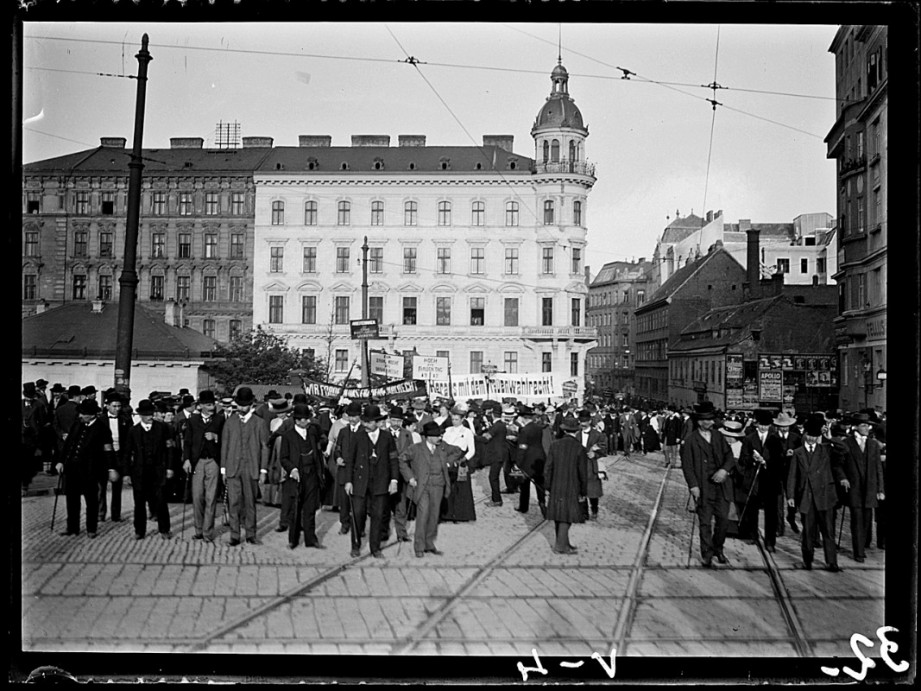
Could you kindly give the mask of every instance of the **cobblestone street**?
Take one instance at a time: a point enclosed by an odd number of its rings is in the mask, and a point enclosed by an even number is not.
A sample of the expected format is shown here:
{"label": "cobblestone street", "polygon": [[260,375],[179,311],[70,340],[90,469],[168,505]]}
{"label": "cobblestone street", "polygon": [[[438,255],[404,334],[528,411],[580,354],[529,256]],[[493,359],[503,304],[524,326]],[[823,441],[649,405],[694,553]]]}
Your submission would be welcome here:
{"label": "cobblestone street", "polygon": [[[619,656],[851,656],[850,637],[856,632],[871,636],[884,619],[884,552],[871,548],[863,565],[851,559],[847,526],[839,557],[843,573],[794,571],[793,563],[801,560],[798,535],[778,537],[776,554],[762,553],[758,545],[729,538],[725,549],[731,563],[710,571],[700,567],[696,528],[685,508],[688,492],[680,469],[667,469],[660,453],[630,457],[614,456],[603,459],[609,474],[598,520],[573,526],[570,539],[579,552],[568,557],[552,553],[553,524],[542,521],[535,502],[526,516],[516,512],[517,496],[505,495],[503,507],[487,508],[488,482],[483,470],[474,475],[477,521],[439,526],[438,545],[445,555],[415,559],[411,545],[389,541],[380,560],[370,558],[366,540],[360,558],[349,558],[349,536],[339,534],[338,515],[320,511],[318,533],[327,550],[287,549],[287,534],[275,532],[279,509],[258,506],[258,533],[264,544],[230,547],[227,527],[214,544],[191,540],[191,511],[171,503],[172,540],[161,540],[152,525],[146,539],[136,542],[131,521],[102,523],[98,538],[59,536],[64,524],[63,502],[59,502],[55,533],[49,530],[54,496],[30,496],[22,499],[22,638],[25,651],[119,651],[348,654],[509,655],[530,659],[532,649],[548,656],[608,655],[613,646]],[[123,516],[132,516],[131,490],[124,491]]]}

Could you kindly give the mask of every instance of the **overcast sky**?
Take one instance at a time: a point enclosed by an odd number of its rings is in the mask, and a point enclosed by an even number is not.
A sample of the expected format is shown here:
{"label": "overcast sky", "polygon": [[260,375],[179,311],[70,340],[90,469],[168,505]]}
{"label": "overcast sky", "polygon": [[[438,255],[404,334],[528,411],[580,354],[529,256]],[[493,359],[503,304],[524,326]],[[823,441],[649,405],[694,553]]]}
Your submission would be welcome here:
{"label": "overcast sky", "polygon": [[[239,122],[242,136],[272,136],[276,146],[297,146],[299,134],[331,134],[333,146],[348,146],[352,134],[388,134],[394,147],[400,134],[425,134],[429,145],[480,145],[484,134],[513,134],[515,154],[535,157],[529,128],[548,95],[561,41],[563,63],[570,75],[569,90],[589,129],[585,156],[596,165],[597,181],[588,199],[588,263],[595,274],[606,261],[651,256],[658,236],[674,216],[723,209],[725,221],[790,222],[800,213],[835,212],[835,163],[827,159],[824,137],[835,122],[834,56],[828,51],[837,26],[743,25],[364,23],[210,24],[26,23],[24,27],[23,161],[27,163],[99,146],[100,136],[122,136],[132,144],[137,80],[105,75],[137,75],[140,40],[145,31],[151,40],[143,147],[168,148],[170,137],[202,137],[211,146],[218,121]],[[715,115],[706,85],[717,83]],[[416,67],[404,61],[409,55],[421,62]],[[635,73],[628,81],[619,67]]]}

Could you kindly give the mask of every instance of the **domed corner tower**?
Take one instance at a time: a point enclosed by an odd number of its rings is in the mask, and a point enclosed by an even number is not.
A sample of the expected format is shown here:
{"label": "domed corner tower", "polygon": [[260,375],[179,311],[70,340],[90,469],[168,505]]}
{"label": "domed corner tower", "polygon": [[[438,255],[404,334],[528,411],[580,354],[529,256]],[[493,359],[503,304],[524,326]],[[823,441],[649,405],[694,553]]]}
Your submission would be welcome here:
{"label": "domed corner tower", "polygon": [[577,173],[594,177],[594,167],[587,163],[585,156],[585,141],[589,133],[579,109],[569,94],[568,87],[569,74],[560,61],[553,69],[550,76],[552,85],[551,92],[539,112],[531,129],[531,134],[535,142],[535,159],[538,173]]}

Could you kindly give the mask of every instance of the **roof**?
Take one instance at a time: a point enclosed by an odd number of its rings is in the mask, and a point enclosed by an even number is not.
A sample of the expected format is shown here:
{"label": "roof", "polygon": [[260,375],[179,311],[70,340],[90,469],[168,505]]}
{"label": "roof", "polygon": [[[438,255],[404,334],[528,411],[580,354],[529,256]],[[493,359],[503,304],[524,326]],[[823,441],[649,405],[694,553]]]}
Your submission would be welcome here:
{"label": "roof", "polygon": [[638,262],[616,261],[604,264],[591,283],[591,287],[612,282],[619,279],[621,280],[628,279],[637,280],[647,277],[645,276],[653,267],[652,262]]}
{"label": "roof", "polygon": [[697,272],[703,268],[718,255],[722,254],[738,265],[740,269],[744,270],[730,253],[723,248],[719,248],[688,264],[681,268],[673,274],[652,294],[643,307],[647,307],[658,301],[670,298],[675,293]]}
{"label": "roof", "polygon": [[[271,152],[272,148],[255,147],[235,149],[208,149],[188,148],[142,149],[143,175],[150,176],[160,173],[173,175],[188,172],[199,175],[205,172],[234,172],[251,175],[266,155]],[[30,175],[45,173],[59,174],[63,169],[72,173],[81,171],[120,174],[128,175],[131,150],[101,146],[93,149],[23,165],[23,174]]]}
{"label": "roof", "polygon": [[[106,303],[101,312],[94,313],[90,302],[73,302],[22,319],[22,357],[52,356],[73,357],[114,358],[116,349],[118,326],[118,303]],[[209,358],[213,349],[217,346],[217,341],[192,329],[169,326],[162,315],[136,303],[133,336],[133,357],[137,359],[180,360]]]}
{"label": "roof", "polygon": [[[681,331],[681,340],[670,349],[684,350],[698,348],[704,345],[711,346],[726,345],[736,341],[741,330],[762,318],[778,301],[785,300],[792,303],[789,298],[782,296],[754,300],[741,304],[711,309]],[[688,337],[693,334],[710,334],[714,330],[723,330],[724,334],[716,338],[707,335],[703,338],[692,339]]]}
{"label": "roof", "polygon": [[429,172],[441,174],[461,173],[468,174],[477,172],[486,173],[497,171],[507,174],[511,171],[530,175],[533,161],[528,157],[515,154],[494,145],[484,146],[397,146],[317,147],[278,147],[271,149],[255,171],[259,173],[273,173],[283,171],[309,172],[313,174],[332,173],[342,175],[344,164],[347,171],[365,174],[391,175],[396,172],[415,174]]}
{"label": "roof", "polygon": [[686,217],[678,217],[666,227],[660,240],[661,243],[677,243],[683,240],[701,228],[705,226],[707,222],[702,218],[698,217],[692,213]]}
{"label": "roof", "polygon": [[[761,238],[772,236],[779,238],[783,238],[792,241],[795,237],[795,227],[793,223],[751,223],[751,230],[758,230]],[[740,233],[743,239],[747,238],[746,232],[740,228],[738,223],[726,223],[724,226],[724,233]]]}

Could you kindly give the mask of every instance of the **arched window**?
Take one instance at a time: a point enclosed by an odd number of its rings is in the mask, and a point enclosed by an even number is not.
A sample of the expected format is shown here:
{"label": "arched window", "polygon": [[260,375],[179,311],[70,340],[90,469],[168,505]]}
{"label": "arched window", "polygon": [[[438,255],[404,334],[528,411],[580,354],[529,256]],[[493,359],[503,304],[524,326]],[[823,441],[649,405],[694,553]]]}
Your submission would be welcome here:
{"label": "arched window", "polygon": [[543,163],[547,163],[549,159],[549,142],[545,140],[543,143]]}
{"label": "arched window", "polygon": [[558,139],[553,139],[551,145],[551,162],[559,162],[560,158],[560,143]]}
{"label": "arched window", "polygon": [[577,160],[577,153],[576,155],[577,149],[576,144],[574,140],[570,140],[569,145],[569,160],[572,162]]}

